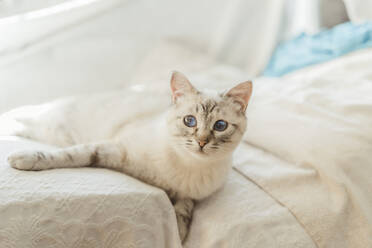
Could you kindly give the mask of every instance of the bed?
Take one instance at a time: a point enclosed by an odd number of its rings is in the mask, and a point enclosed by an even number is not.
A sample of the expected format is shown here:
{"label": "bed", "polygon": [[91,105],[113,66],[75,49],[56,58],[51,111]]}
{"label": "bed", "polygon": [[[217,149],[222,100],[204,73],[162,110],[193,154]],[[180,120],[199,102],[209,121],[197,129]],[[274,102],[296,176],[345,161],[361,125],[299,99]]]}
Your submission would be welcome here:
{"label": "bed", "polygon": [[[221,190],[197,204],[190,232],[185,247],[360,247],[372,247],[372,107],[372,48],[355,52],[328,62],[298,70],[279,78],[257,78],[254,82],[253,100],[248,108],[248,130],[234,157],[235,162],[226,184]],[[5,160],[10,151],[36,147],[53,148],[42,144],[11,136],[2,136],[0,142],[0,247],[180,247],[175,216],[171,205],[164,192],[119,173],[101,169],[66,169],[36,172],[25,172],[12,169]],[[190,63],[183,64],[181,70],[190,75],[192,80],[199,87],[213,84],[213,88],[225,88],[247,76],[239,69],[205,60],[194,69],[195,56],[191,56]],[[149,82],[144,85],[133,85],[126,90],[159,90],[158,80],[164,80],[168,75],[156,73],[167,71],[173,63],[158,65],[162,68],[148,68],[149,62],[165,55],[161,48],[152,54],[132,82]],[[174,56],[188,56],[186,51],[177,49]],[[4,129],[12,125],[7,125],[3,114],[2,125]]]}

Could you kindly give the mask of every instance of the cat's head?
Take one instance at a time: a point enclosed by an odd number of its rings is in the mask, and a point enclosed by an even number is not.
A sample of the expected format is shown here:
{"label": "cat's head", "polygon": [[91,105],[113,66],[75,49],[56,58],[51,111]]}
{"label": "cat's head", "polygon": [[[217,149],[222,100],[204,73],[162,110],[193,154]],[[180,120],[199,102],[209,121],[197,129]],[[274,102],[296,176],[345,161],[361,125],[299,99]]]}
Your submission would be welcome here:
{"label": "cat's head", "polygon": [[198,91],[189,81],[184,75],[178,72],[173,72],[171,80],[172,101],[173,105],[168,116],[168,127],[171,133],[172,146],[179,151],[191,156],[199,158],[221,158],[231,154],[239,143],[246,129],[246,120],[245,111],[252,92],[252,83],[249,81],[241,83],[227,91],[222,93],[211,91]]}

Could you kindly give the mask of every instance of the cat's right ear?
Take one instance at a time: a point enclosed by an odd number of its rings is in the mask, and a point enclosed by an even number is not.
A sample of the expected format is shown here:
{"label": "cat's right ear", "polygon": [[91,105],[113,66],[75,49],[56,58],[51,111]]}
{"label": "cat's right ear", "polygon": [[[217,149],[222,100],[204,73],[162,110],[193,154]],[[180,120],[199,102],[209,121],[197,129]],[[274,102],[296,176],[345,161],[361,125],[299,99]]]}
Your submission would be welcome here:
{"label": "cat's right ear", "polygon": [[177,71],[173,71],[170,84],[171,84],[172,97],[172,101],[175,103],[179,97],[187,94],[194,93],[194,94],[198,92],[197,91],[192,85],[186,77],[186,76],[181,73]]}
{"label": "cat's right ear", "polygon": [[247,81],[242,83],[241,83],[229,90],[226,94],[226,96],[231,97],[235,100],[233,101],[241,105],[241,109],[244,113],[245,112],[250,98],[252,93],[252,83],[251,81]]}

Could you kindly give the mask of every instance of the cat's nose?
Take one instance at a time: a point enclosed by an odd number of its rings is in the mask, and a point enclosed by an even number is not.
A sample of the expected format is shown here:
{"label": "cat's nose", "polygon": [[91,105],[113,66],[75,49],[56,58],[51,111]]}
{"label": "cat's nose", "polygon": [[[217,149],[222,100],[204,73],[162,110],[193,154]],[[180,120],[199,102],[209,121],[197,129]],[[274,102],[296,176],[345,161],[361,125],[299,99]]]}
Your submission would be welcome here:
{"label": "cat's nose", "polygon": [[200,147],[202,148],[208,143],[208,139],[204,139],[206,140],[202,140],[198,141]]}

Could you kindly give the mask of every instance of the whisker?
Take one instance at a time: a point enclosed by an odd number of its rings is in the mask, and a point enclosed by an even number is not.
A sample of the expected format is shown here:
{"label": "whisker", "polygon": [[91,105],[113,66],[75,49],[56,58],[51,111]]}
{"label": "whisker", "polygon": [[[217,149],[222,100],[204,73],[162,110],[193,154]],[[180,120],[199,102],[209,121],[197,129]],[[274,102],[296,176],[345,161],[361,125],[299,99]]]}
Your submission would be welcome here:
{"label": "whisker", "polygon": [[221,142],[226,143],[230,143],[232,141],[229,139],[221,139]]}

